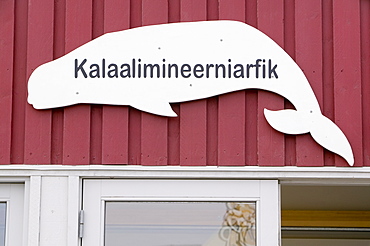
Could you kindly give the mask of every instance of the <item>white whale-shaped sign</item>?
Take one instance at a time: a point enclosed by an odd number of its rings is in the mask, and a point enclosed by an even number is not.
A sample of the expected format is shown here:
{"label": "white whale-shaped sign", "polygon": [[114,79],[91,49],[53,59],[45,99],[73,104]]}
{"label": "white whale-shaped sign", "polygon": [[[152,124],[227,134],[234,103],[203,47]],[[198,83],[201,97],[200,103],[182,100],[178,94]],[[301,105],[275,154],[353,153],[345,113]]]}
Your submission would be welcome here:
{"label": "white whale-shaped sign", "polygon": [[310,85],[302,71],[289,55],[270,38],[258,30],[244,23],[233,21],[208,21],[204,22],[176,23],[142,27],[106,34],[87,43],[60,58],[40,66],[30,76],[28,84],[28,102],[38,109],[61,107],[80,103],[122,105],[129,105],[142,111],[164,116],[176,116],[169,103],[182,102],[206,98],[234,91],[249,89],[260,89],[279,94],[291,102],[296,110],[287,109],[278,111],[263,110],[267,121],[274,129],[287,134],[299,134],[310,133],[316,142],[325,148],[343,157],[351,166],[355,162],[351,147],[346,137],[336,124],[322,114],[318,102]]}

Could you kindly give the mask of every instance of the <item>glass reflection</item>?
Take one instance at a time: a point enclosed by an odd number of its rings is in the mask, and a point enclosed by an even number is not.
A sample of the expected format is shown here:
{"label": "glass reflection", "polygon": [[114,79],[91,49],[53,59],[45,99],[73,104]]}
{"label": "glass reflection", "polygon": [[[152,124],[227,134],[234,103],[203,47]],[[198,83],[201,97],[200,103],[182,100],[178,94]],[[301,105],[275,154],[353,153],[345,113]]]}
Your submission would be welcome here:
{"label": "glass reflection", "polygon": [[255,203],[247,203],[203,202],[106,202],[105,229],[105,246],[112,246],[130,245],[141,246],[256,246],[255,233]]}
{"label": "glass reflection", "polygon": [[225,241],[227,246],[250,246],[255,245],[255,231],[254,227],[255,223],[255,204],[239,203],[226,203],[227,211],[224,217],[223,227],[220,231],[220,237]]}

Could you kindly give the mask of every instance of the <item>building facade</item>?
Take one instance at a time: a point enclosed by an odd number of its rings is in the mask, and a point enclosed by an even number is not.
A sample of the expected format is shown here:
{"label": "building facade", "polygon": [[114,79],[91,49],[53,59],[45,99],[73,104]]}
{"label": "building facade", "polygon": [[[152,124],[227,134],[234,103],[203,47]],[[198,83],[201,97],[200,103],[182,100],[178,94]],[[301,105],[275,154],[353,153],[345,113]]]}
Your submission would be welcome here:
{"label": "building facade", "polygon": [[[149,203],[153,214],[176,208],[154,208],[159,204],[222,204],[227,212],[235,207],[234,203],[242,204],[239,212],[249,206],[254,208],[254,218],[247,219],[251,241],[241,242],[246,234],[234,234],[232,229],[220,232],[221,242],[215,243],[159,241],[164,245],[279,245],[282,236],[282,245],[370,245],[370,167],[370,66],[370,2],[366,0],[275,0],[54,0],[1,0],[0,5],[0,144],[0,202],[3,206],[4,245],[125,245],[122,238],[108,238],[107,228],[118,231],[123,222],[115,219],[121,212],[112,213],[112,222],[107,222],[110,211],[120,210],[110,205],[116,202],[133,213],[143,204]],[[106,33],[144,26],[169,23],[203,21],[212,20],[237,20],[253,26],[271,38],[289,54],[304,72],[317,98],[323,114],[337,124],[347,137],[352,147],[355,161],[352,167],[341,157],[319,146],[309,134],[287,135],[272,129],[264,117],[263,109],[277,110],[294,107],[280,95],[261,90],[243,90],[209,98],[170,105],[179,117],[156,116],[127,106],[83,104],[47,110],[37,110],[27,103],[27,84],[29,76],[40,65],[59,58],[80,46]],[[146,229],[134,227],[139,231],[132,232],[138,245],[149,245],[138,240]],[[160,218],[141,222],[161,229]],[[193,210],[204,211],[199,207],[180,207],[181,213]],[[138,203],[132,211],[123,206]],[[172,222],[175,227],[183,228],[184,224]]]}

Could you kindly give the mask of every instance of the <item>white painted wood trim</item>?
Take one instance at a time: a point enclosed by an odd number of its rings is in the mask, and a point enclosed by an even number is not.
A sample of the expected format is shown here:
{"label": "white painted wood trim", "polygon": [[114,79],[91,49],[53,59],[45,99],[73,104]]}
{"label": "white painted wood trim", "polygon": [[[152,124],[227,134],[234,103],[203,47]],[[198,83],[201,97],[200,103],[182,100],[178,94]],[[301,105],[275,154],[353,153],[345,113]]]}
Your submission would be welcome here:
{"label": "white painted wood trim", "polygon": [[[279,224],[280,216],[279,203],[278,205],[279,199],[279,186],[277,180],[268,180],[264,181],[260,181],[260,192],[261,202],[260,211],[257,212],[260,216],[260,220],[263,224],[259,226],[260,232],[257,237],[260,242],[261,243],[257,245],[279,245],[280,240],[279,233],[280,229]],[[274,242],[274,244],[270,244],[270,242]]]}
{"label": "white painted wood trim", "polygon": [[[28,234],[29,220],[30,196],[30,183],[31,183],[29,178],[26,178],[24,181],[24,210],[23,215],[24,213],[23,230],[23,234],[22,238],[23,240],[22,244],[23,246],[27,246],[28,244]],[[1,177],[0,180],[2,181]]]}
{"label": "white painted wood trim", "polygon": [[278,219],[278,234],[279,242],[278,246],[280,246],[282,244],[281,229],[281,185],[279,185],[278,188],[278,201],[277,208],[279,212],[277,213],[279,214]]}
{"label": "white painted wood trim", "polygon": [[69,176],[68,179],[68,214],[67,245],[70,246],[78,246],[79,244],[78,229],[78,217],[80,209],[81,179],[77,176]]}
{"label": "white painted wood trim", "polygon": [[0,182],[24,182],[25,178],[32,176],[77,176],[80,178],[139,178],[160,179],[164,178],[187,179],[253,179],[259,180],[270,179],[277,179],[283,184],[287,183],[302,184],[328,184],[333,185],[337,184],[348,185],[370,185],[370,167],[286,167],[180,167],[166,166],[156,167],[108,165],[83,165],[79,166],[45,165],[0,165],[1,176],[0,177]]}
{"label": "white painted wood trim", "polygon": [[40,240],[39,236],[40,232],[40,219],[41,197],[41,176],[31,176],[30,179],[29,205],[28,229],[27,227],[28,234],[27,243],[26,245],[31,246],[35,246],[39,245],[39,240]]}

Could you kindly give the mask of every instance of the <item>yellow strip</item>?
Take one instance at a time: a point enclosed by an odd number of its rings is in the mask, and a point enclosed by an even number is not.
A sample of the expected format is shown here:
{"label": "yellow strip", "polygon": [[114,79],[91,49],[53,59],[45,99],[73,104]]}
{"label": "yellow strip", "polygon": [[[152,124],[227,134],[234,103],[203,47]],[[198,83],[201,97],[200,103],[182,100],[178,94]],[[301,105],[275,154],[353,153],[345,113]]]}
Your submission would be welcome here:
{"label": "yellow strip", "polygon": [[370,228],[370,211],[322,211],[300,210],[283,210],[282,213],[282,219],[281,217],[283,227],[347,227],[360,228],[366,227]]}

